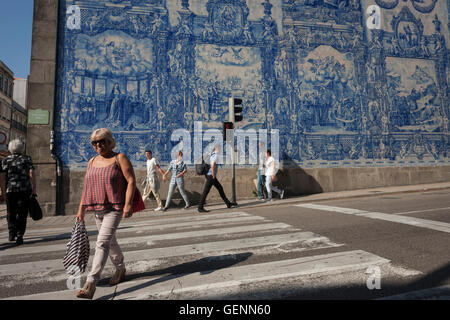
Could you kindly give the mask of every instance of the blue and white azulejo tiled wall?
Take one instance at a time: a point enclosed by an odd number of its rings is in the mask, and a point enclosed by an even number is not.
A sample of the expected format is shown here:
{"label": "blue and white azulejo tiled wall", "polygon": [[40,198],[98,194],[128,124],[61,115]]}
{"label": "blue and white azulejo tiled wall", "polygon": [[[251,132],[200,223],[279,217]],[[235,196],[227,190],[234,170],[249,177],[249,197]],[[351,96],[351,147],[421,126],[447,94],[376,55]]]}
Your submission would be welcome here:
{"label": "blue and white azulejo tiled wall", "polygon": [[[193,132],[194,121],[202,121],[203,129],[218,128],[228,119],[228,97],[234,95],[243,98],[244,120],[238,124],[243,129],[278,129],[280,133],[280,155],[286,162],[303,167],[404,166],[449,165],[449,56],[449,4],[447,0],[158,0],[60,0],[59,16],[57,98],[55,118],[58,153],[67,167],[83,169],[94,152],[89,143],[89,137],[94,128],[107,127],[113,130],[117,143],[117,151],[126,153],[136,167],[145,166],[145,149],[152,149],[155,156],[163,162],[169,161],[171,148],[177,143],[169,140],[173,131],[182,127]],[[376,29],[369,29],[367,8],[372,5],[378,6],[380,23]],[[67,9],[74,4],[80,9],[79,28],[67,28],[67,21],[71,14]]]}

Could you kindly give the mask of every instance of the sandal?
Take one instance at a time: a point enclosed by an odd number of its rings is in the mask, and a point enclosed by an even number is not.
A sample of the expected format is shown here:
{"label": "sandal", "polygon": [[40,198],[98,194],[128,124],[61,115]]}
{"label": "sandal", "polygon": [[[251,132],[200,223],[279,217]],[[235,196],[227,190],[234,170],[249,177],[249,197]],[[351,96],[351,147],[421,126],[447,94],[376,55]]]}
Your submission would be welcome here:
{"label": "sandal", "polygon": [[124,280],[125,279],[126,269],[124,268],[122,269],[117,269],[114,275],[110,280],[110,285],[113,286],[118,284]]}
{"label": "sandal", "polygon": [[79,290],[76,296],[79,298],[92,299],[96,290],[96,286],[95,284],[90,282],[86,282],[84,286],[81,290]]}

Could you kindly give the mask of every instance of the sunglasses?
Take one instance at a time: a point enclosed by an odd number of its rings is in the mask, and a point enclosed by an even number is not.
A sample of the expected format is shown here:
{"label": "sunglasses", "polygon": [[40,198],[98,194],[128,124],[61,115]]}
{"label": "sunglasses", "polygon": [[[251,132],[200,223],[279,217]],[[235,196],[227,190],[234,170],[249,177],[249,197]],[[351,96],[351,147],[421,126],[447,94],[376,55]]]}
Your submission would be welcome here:
{"label": "sunglasses", "polygon": [[100,144],[105,145],[106,143],[105,139],[101,139],[99,140],[95,140],[91,141],[91,143],[93,146],[97,146],[95,145]]}

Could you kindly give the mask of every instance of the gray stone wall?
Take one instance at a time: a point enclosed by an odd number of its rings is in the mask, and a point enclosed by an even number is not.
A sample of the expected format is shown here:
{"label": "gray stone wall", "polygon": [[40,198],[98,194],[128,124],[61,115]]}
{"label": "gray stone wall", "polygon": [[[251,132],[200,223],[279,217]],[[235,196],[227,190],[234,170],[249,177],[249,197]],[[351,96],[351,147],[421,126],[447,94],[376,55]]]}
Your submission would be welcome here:
{"label": "gray stone wall", "polygon": [[[436,167],[390,167],[368,168],[320,168],[310,169],[294,168],[282,169],[278,172],[276,185],[286,189],[286,196],[298,196],[317,193],[341,191],[388,186],[396,186],[443,182],[450,181],[450,166],[438,166]],[[65,192],[64,197],[66,199],[65,210],[66,215],[75,214],[81,198],[84,176],[84,172],[67,170],[64,174],[65,178]],[[256,199],[256,188],[253,180],[256,179],[256,169],[236,169],[236,191],[237,199]],[[194,169],[190,169],[185,177],[187,193],[192,204],[197,204],[200,198],[205,177],[195,175]],[[220,168],[218,177],[228,198],[231,199],[231,170]],[[212,188],[206,203],[221,203],[222,201],[216,189]],[[181,196],[176,190],[170,207],[185,206]],[[160,179],[161,184],[160,195],[163,201],[166,199],[169,185],[168,181],[164,182]],[[145,176],[145,171],[136,169],[138,188],[143,191],[141,183]],[[145,206],[155,206],[157,202],[153,201]]]}
{"label": "gray stone wall", "polygon": [[27,143],[27,152],[32,158],[36,168],[37,188],[38,197],[42,207],[46,215],[53,215],[55,202],[56,169],[55,162],[51,155],[50,148],[50,133],[52,129],[55,85],[56,46],[57,30],[57,0],[35,0],[34,5],[31,60],[30,65],[30,74],[28,84],[28,111],[38,109],[47,110],[50,114],[50,123],[47,125],[34,125],[28,124]]}

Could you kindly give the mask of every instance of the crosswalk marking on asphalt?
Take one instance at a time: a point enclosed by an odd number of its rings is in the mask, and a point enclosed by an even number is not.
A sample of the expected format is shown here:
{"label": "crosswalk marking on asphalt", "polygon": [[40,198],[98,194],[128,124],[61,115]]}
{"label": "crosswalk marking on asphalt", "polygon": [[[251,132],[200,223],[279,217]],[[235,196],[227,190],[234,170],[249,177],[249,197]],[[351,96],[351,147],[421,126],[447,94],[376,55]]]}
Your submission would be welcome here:
{"label": "crosswalk marking on asphalt", "polygon": [[[166,221],[165,224],[142,224],[142,226],[130,225],[119,226],[117,233],[120,237],[121,232],[126,232],[132,229],[134,233],[139,234],[144,232],[157,231],[164,231],[171,229],[181,230],[184,228],[192,229],[200,227],[209,227],[211,228],[219,226],[225,227],[239,223],[246,223],[241,229],[216,229],[216,231],[223,234],[228,232],[237,233],[244,230],[247,226],[249,231],[262,229],[274,229],[291,227],[289,225],[280,223],[274,223],[268,224],[272,221],[261,217],[255,216],[245,216],[243,217],[231,217],[227,219],[212,219],[205,221],[194,222],[190,224],[186,222],[168,224]],[[66,228],[56,231],[45,233],[40,232],[38,233],[31,233],[31,237],[27,232],[27,239],[34,242],[44,241],[50,239],[55,240],[70,239],[70,231]],[[191,232],[173,234],[169,234],[165,236],[160,236],[156,235],[143,240],[149,241],[153,241],[165,239],[174,239],[180,237],[184,237],[208,235],[213,229],[209,229],[205,231]],[[120,239],[124,244],[136,242],[140,242],[144,238],[140,237],[136,239],[130,237],[126,240]],[[267,224],[261,225],[248,225],[247,223],[257,223],[261,223],[265,222]],[[30,246],[29,249],[19,248],[16,250],[21,253],[21,250],[33,250]],[[91,227],[87,228],[88,232],[94,231]],[[0,256],[5,253],[0,252]],[[97,232],[95,228],[95,234]],[[63,234],[59,233],[64,232]],[[54,247],[58,248],[62,247]]]}
{"label": "crosswalk marking on asphalt", "polygon": [[[386,264],[390,261],[380,257],[361,250],[350,251],[277,261],[216,270],[212,273],[194,272],[196,273],[154,277],[143,280],[124,282],[118,285],[114,295],[110,289],[98,286],[96,294],[100,299],[118,298],[123,299],[148,299],[154,296],[164,296],[194,291],[201,292],[207,292],[213,289],[223,289],[240,286],[246,284],[267,281],[281,280],[294,277],[324,273],[332,273],[362,269],[372,266]],[[62,291],[25,296],[16,298],[29,300],[38,299],[75,299],[73,290]]]}
{"label": "crosswalk marking on asphalt", "polygon": [[411,211],[407,212],[403,212],[395,213],[397,215],[402,215],[418,213],[430,212],[434,211],[449,210],[450,208],[450,207],[443,207],[441,208],[437,208],[427,209]]}
{"label": "crosswalk marking on asphalt", "polygon": [[403,224],[410,225],[417,227],[429,229],[450,233],[450,223],[443,222],[424,219],[393,214],[389,214],[377,212],[373,212],[350,208],[346,208],[324,205],[309,203],[304,204],[298,204],[293,206],[311,209],[341,213],[348,214],[375,219],[399,223]]}
{"label": "crosswalk marking on asphalt", "polygon": [[[144,221],[123,220],[118,231],[118,239],[123,251],[129,274],[136,274],[180,266],[180,273],[159,275],[122,283],[117,287],[98,287],[97,298],[105,297],[112,298],[111,294],[116,290],[119,293],[116,298],[145,299],[176,292],[178,294],[199,293],[210,288],[220,290],[242,285],[267,281],[284,281],[289,278],[309,274],[358,271],[364,273],[363,267],[387,264],[389,260],[361,250],[348,251],[341,249],[345,244],[336,243],[324,236],[280,222],[276,222],[262,217],[239,211],[202,215],[187,213],[183,215],[165,216],[153,216]],[[24,246],[0,248],[0,291],[5,290],[2,297],[10,299],[74,299],[74,290],[45,292],[26,297],[29,292],[24,289],[16,297],[8,297],[6,288],[12,288],[17,281],[24,287],[45,283],[49,288],[67,280],[68,276],[62,265],[62,260],[72,226],[28,231]],[[183,274],[183,264],[202,263],[211,271],[194,272]],[[95,246],[96,227],[90,224],[91,254],[87,271],[90,270]],[[102,276],[107,278],[114,268],[109,259]],[[340,251],[332,253],[314,252],[321,249]],[[0,235],[0,241],[7,242],[7,238]],[[182,282],[182,287],[174,285]],[[26,245],[28,239],[32,244]],[[220,267],[223,260],[225,265]]]}
{"label": "crosswalk marking on asphalt", "polygon": [[[281,247],[288,244],[298,242],[313,242],[320,243],[319,247],[334,247],[339,245],[331,242],[325,237],[321,237],[309,232],[304,232],[300,233],[294,233],[271,236],[220,241],[195,244],[191,244],[173,247],[167,247],[132,251],[128,251],[124,254],[128,262],[139,261],[149,259],[153,260],[212,252],[217,252],[221,253],[229,251],[244,250],[249,250],[256,247],[266,246],[274,246]],[[24,273],[28,270],[36,274],[40,272],[43,273],[64,270],[61,259],[54,259],[52,260],[38,261],[0,265],[0,276],[7,276],[20,274]]]}
{"label": "crosswalk marking on asphalt", "polygon": [[[166,240],[170,240],[190,238],[208,236],[234,234],[237,234],[245,232],[266,231],[282,230],[290,227],[289,225],[282,223],[267,223],[265,224],[260,224],[254,225],[204,230],[175,233],[169,233],[146,236],[122,238],[118,237],[118,241],[119,245],[136,244],[145,244],[150,245],[154,242]],[[36,248],[32,246],[18,247],[14,252],[0,251],[0,257],[4,255],[12,256],[13,255],[30,254],[36,252]],[[40,246],[39,253],[66,250],[66,244],[61,244]],[[90,241],[90,247],[94,248],[96,241]]]}
{"label": "crosswalk marking on asphalt", "polygon": [[[146,231],[159,231],[164,230],[168,228],[187,228],[191,229],[201,227],[209,227],[230,225],[238,223],[247,222],[261,222],[267,219],[261,217],[255,216],[245,216],[243,217],[235,217],[216,219],[206,220],[202,221],[184,222],[175,223],[167,224],[156,224],[137,226],[120,226],[117,232],[119,234],[133,228],[133,232],[140,233]],[[55,233],[51,233],[45,234],[45,239]],[[37,240],[43,239],[39,237],[30,238],[30,239]],[[92,231],[96,230],[96,228],[88,228],[87,231]],[[37,234],[32,234],[35,236]],[[67,235],[64,236],[67,238]],[[66,228],[66,232],[68,231]]]}
{"label": "crosswalk marking on asphalt", "polygon": [[[206,215],[200,215],[185,217],[176,217],[157,219],[140,223],[138,223],[128,220],[122,220],[119,226],[119,230],[136,227],[141,228],[149,227],[153,226],[157,227],[165,224],[180,227],[192,227],[198,223],[199,225],[210,224],[216,224],[224,222],[222,219],[224,219],[231,223],[230,218],[237,218],[234,221],[240,222],[238,218],[242,218],[244,220],[262,220],[262,217],[252,216],[244,212],[232,212],[228,213],[221,213]],[[27,237],[39,235],[49,236],[50,235],[71,232],[66,226],[65,228],[53,228],[33,230],[27,231]],[[86,225],[86,229],[89,231],[97,231],[97,228],[94,223],[93,225]],[[0,232],[0,239],[8,236],[8,231],[4,232]],[[75,224],[75,218],[73,220]]]}

